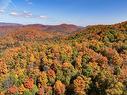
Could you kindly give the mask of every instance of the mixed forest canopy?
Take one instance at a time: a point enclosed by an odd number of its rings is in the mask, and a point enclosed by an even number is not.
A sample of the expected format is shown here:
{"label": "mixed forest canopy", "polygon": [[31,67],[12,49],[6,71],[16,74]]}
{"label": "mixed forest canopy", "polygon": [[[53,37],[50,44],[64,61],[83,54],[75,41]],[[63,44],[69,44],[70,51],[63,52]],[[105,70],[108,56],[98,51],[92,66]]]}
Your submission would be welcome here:
{"label": "mixed forest canopy", "polygon": [[[45,31],[43,32],[34,28],[30,30],[27,28],[20,28],[20,31],[10,32],[6,33],[5,35],[0,37],[0,95],[127,95],[127,22],[122,22],[122,23],[111,25],[96,25],[90,26],[83,28],[78,28],[74,31],[67,33],[68,31],[66,33],[60,32],[59,33],[60,29],[68,29],[65,27],[59,28],[55,31],[49,32]],[[50,28],[49,30],[56,29],[54,28]]]}

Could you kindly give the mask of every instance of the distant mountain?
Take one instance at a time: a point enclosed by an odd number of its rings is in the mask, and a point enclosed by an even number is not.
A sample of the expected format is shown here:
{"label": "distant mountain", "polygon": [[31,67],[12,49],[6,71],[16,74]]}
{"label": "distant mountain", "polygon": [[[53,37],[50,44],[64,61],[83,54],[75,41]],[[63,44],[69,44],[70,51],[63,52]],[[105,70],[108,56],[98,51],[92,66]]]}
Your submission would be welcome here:
{"label": "distant mountain", "polygon": [[68,24],[54,25],[49,25],[35,24],[24,25],[20,24],[12,23],[0,23],[0,35],[2,36],[8,33],[15,32],[19,32],[23,31],[21,32],[32,31],[30,30],[37,32],[35,31],[44,32],[60,32],[62,34],[66,34],[76,31],[81,28],[81,27],[74,25]]}
{"label": "distant mountain", "polygon": [[22,24],[12,23],[8,23],[0,22],[0,27],[6,26],[4,27],[9,26],[22,26]]}
{"label": "distant mountain", "polygon": [[53,25],[48,25],[34,24],[28,24],[30,25],[26,25],[22,28],[32,29],[31,28],[43,31],[50,32],[57,32],[70,33],[76,31],[80,28],[82,27],[80,27],[75,25],[69,24]]}
{"label": "distant mountain", "polygon": [[57,32],[60,31],[58,32],[70,33],[76,31],[80,28],[82,27],[80,27],[75,25],[69,24],[60,24],[62,25],[50,26],[45,30],[48,31]]}
{"label": "distant mountain", "polygon": [[7,41],[7,45],[11,43],[7,40],[13,39],[13,43],[15,44],[20,42],[21,41],[41,41],[43,40],[52,38],[57,37],[66,36],[64,35],[72,34],[76,31],[81,30],[79,29],[83,28],[75,25],[68,24],[54,25],[50,25],[34,24],[25,25],[10,23],[0,23],[0,38],[1,42],[4,42],[5,40]]}

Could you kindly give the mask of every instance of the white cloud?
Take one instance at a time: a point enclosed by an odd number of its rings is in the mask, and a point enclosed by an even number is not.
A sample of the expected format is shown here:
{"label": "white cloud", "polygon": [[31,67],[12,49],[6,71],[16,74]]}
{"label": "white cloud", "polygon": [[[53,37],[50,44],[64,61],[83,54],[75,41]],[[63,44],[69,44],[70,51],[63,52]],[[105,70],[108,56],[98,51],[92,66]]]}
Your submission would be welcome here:
{"label": "white cloud", "polygon": [[22,17],[26,17],[30,18],[33,17],[32,13],[24,11],[21,15]]}
{"label": "white cloud", "polygon": [[47,19],[49,17],[45,16],[42,16],[42,15],[38,17],[41,19]]}
{"label": "white cloud", "polygon": [[20,14],[16,12],[11,12],[10,15],[13,16],[20,16]]}
{"label": "white cloud", "polygon": [[37,16],[39,15],[34,15],[30,12],[25,11],[23,12],[16,12],[14,11],[9,14],[10,16],[19,17],[26,18],[30,18],[43,19],[47,19],[48,17],[43,15]]}
{"label": "white cloud", "polygon": [[4,13],[5,11],[1,9],[0,10],[0,14]]}
{"label": "white cloud", "polygon": [[9,15],[17,17],[20,17],[27,18],[25,17],[30,18],[33,16],[32,13],[24,11],[25,12],[18,13],[20,12],[11,12]]}

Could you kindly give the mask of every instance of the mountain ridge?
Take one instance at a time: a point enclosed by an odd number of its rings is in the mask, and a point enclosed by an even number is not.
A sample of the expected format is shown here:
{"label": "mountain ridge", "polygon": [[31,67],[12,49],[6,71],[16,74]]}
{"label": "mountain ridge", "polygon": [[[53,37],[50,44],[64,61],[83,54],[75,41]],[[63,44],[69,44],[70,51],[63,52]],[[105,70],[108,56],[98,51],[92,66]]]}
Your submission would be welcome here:
{"label": "mountain ridge", "polygon": [[36,24],[30,24],[26,25],[11,23],[0,23],[0,35],[4,35],[11,32],[20,31],[25,30],[26,31],[35,30],[33,31],[48,32],[60,32],[65,33],[63,34],[70,33],[76,31],[82,27],[70,24],[66,24],[54,25],[50,25]]}

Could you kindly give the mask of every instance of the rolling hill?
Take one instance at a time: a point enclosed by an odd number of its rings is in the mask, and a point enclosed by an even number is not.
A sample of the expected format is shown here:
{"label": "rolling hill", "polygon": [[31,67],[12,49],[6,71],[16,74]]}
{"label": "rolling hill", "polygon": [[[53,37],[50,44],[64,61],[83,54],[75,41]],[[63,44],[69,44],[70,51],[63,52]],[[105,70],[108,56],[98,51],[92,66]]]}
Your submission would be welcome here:
{"label": "rolling hill", "polygon": [[81,27],[74,25],[68,24],[54,25],[48,25],[34,24],[25,25],[10,23],[0,23],[0,35],[2,36],[11,32],[19,32],[23,31],[21,32],[31,31],[32,29],[32,31],[47,32],[60,32],[62,34],[66,34],[76,31],[81,28]]}

